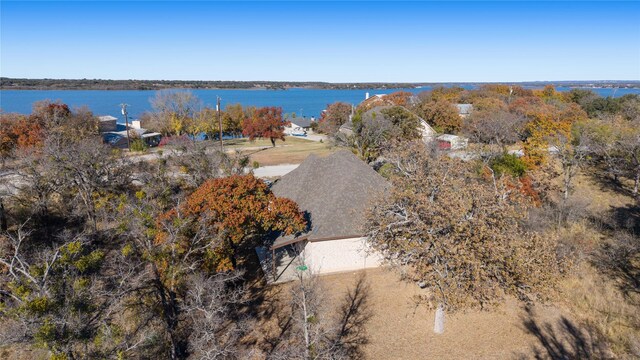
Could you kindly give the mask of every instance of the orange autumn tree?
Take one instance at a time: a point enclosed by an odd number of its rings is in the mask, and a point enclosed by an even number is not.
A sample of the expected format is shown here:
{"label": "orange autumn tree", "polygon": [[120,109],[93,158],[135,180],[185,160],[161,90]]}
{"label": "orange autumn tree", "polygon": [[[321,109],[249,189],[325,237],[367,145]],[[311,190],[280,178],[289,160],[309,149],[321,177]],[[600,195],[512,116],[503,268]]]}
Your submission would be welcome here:
{"label": "orange autumn tree", "polygon": [[279,139],[284,141],[284,128],[288,123],[283,120],[282,115],[282,109],[279,107],[262,107],[254,111],[251,116],[245,119],[242,123],[243,134],[248,137],[252,141],[256,138],[269,138],[275,148],[275,140]]}
{"label": "orange autumn tree", "polygon": [[546,102],[538,97],[523,97],[517,99],[510,104],[509,108],[511,112],[526,117],[528,120],[526,127],[527,138],[523,146],[525,154],[524,160],[528,167],[533,168],[538,167],[546,162],[548,155],[550,146],[558,146],[549,140],[561,138],[571,143],[572,136],[571,131],[573,124],[587,119],[587,115],[577,104],[570,103]]}
{"label": "orange autumn tree", "polygon": [[413,95],[412,93],[405,91],[396,91],[398,92],[391,93],[385,96],[384,95],[384,100],[393,104],[393,105],[400,106],[406,106],[409,104],[409,100]]}
{"label": "orange autumn tree", "polygon": [[33,122],[26,118],[27,117],[23,117],[13,125],[13,131],[16,137],[16,141],[18,149],[27,149],[36,147],[40,147],[44,141],[44,129],[37,122]]}
{"label": "orange autumn tree", "polygon": [[[210,231],[218,240],[217,246],[210,251],[208,255],[209,265],[217,271],[229,270],[237,267],[237,252],[238,246],[253,236],[261,236],[274,232],[281,232],[286,235],[298,233],[306,229],[306,222],[296,203],[289,199],[276,197],[264,182],[251,175],[236,175],[229,177],[208,180],[189,196],[179,209],[172,210],[160,216],[160,221],[174,218],[179,214],[195,225],[204,220]],[[155,240],[162,241],[163,233],[159,233]]]}
{"label": "orange autumn tree", "polygon": [[44,140],[44,130],[40,123],[33,121],[25,116],[16,114],[0,114],[0,155],[4,158],[10,156],[14,150],[28,149],[40,147]]}

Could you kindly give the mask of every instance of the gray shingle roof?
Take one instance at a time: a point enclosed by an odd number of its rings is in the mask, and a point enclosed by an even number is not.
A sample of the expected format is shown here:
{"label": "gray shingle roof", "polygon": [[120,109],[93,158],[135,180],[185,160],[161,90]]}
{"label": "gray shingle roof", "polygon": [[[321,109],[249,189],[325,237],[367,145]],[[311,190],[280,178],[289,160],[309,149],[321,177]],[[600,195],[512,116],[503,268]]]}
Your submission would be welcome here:
{"label": "gray shingle roof", "polygon": [[304,128],[307,128],[311,126],[312,120],[311,118],[302,117],[298,117],[294,118],[292,117],[288,117],[283,120],[288,121],[292,123]]}
{"label": "gray shingle roof", "polygon": [[[364,233],[365,215],[372,201],[377,197],[382,195],[389,186],[388,182],[369,166],[348,150],[342,150],[324,158],[320,158],[314,155],[309,156],[300,166],[283,177],[273,185],[272,190],[276,196],[292,199],[298,204],[301,210],[306,212],[310,221],[310,230],[298,238],[306,238],[311,241],[330,238],[344,238],[360,236]],[[274,248],[290,242],[296,242],[290,237],[279,237],[274,244]]]}

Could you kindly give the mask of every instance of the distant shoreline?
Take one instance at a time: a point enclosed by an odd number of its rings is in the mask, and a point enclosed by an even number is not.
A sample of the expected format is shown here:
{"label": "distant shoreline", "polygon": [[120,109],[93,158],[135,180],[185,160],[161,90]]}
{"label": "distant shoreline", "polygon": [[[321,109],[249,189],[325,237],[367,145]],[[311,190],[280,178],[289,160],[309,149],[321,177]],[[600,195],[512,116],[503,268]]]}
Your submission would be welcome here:
{"label": "distant shoreline", "polygon": [[0,90],[113,90],[117,91],[128,90],[155,90],[188,89],[227,90],[286,90],[296,88],[334,90],[383,89],[415,88],[441,86],[476,86],[486,84],[497,84],[516,85],[526,87],[543,87],[550,84],[555,86],[589,88],[640,88],[640,80],[564,81],[501,82],[458,82],[384,83],[380,82],[350,83],[304,82],[262,81],[192,81],[170,80],[114,80],[92,79],[29,79],[0,77]]}

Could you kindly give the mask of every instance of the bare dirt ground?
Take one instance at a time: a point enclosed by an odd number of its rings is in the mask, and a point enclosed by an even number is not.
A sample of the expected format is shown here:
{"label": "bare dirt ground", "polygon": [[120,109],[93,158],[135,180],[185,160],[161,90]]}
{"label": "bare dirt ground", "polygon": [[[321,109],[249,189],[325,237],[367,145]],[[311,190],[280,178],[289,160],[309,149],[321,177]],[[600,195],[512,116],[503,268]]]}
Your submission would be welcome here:
{"label": "bare dirt ground", "polygon": [[[372,316],[366,326],[367,343],[363,348],[366,359],[511,359],[548,358],[560,358],[558,354],[571,355],[579,340],[589,345],[589,335],[574,324],[568,311],[556,306],[539,304],[528,309],[524,304],[514,299],[508,299],[501,305],[488,311],[472,310],[447,315],[444,334],[438,335],[433,332],[434,310],[429,309],[424,303],[417,305],[416,298],[423,291],[415,284],[402,281],[397,273],[387,268],[365,270],[366,278],[370,285],[369,306]],[[361,272],[351,272],[321,276],[323,291],[331,307],[337,307],[349,287],[353,285]],[[274,293],[286,294],[287,283],[272,288]],[[567,330],[567,325],[575,330],[574,335]]]}

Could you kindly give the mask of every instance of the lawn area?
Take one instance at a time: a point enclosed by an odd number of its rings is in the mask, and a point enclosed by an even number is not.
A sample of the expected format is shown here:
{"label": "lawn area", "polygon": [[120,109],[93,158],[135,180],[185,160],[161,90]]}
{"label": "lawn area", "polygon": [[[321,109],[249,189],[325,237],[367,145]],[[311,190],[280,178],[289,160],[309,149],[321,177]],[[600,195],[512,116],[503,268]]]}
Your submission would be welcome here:
{"label": "lawn area", "polygon": [[285,142],[279,141],[276,142],[276,147],[272,147],[271,142],[267,139],[259,139],[252,142],[247,139],[237,139],[225,141],[225,146],[227,150],[234,149],[241,151],[246,154],[250,155],[251,164],[256,160],[261,166],[285,164],[297,164],[301,163],[311,154],[315,154],[319,156],[326,156],[340,149],[325,142],[320,142],[307,140],[295,137],[286,137]]}

